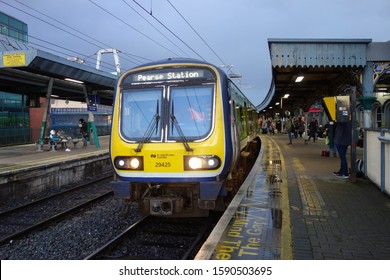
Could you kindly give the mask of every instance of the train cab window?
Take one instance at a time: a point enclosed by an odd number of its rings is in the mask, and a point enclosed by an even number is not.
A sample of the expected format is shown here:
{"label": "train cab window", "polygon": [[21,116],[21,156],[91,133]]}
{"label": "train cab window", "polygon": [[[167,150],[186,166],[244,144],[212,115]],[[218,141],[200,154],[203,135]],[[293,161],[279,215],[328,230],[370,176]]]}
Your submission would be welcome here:
{"label": "train cab window", "polygon": [[122,137],[131,141],[138,141],[142,139],[149,140],[161,140],[161,123],[160,119],[163,88],[150,88],[146,89],[135,89],[125,90],[122,92],[121,109],[121,118],[120,129]]}
{"label": "train cab window", "polygon": [[212,125],[213,99],[214,85],[201,85],[199,86],[184,86],[170,87],[170,112],[171,120],[169,121],[168,140],[178,140],[184,136],[186,139],[191,140],[201,139],[207,136],[211,129]]}

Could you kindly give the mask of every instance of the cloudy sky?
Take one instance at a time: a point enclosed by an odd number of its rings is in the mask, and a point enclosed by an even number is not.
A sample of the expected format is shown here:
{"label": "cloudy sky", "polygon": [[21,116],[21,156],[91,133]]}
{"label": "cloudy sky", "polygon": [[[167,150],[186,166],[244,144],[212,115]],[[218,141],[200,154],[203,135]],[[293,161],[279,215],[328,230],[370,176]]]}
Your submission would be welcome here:
{"label": "cloudy sky", "polygon": [[[329,38],[334,39],[371,39],[375,42],[390,41],[390,0],[201,0],[66,0],[0,0],[0,10],[28,24],[31,46],[62,56],[84,58],[87,64],[94,66],[96,62],[96,51],[105,48],[115,48],[121,51],[120,60],[123,70],[129,69],[145,62],[171,57],[189,57],[205,60],[219,66],[224,64],[230,73],[242,74],[242,78],[236,81],[250,100],[257,105],[263,100],[269,89],[271,82],[271,68],[267,40],[271,38],[317,39]],[[111,72],[115,70],[112,56],[104,55],[102,70]]]}

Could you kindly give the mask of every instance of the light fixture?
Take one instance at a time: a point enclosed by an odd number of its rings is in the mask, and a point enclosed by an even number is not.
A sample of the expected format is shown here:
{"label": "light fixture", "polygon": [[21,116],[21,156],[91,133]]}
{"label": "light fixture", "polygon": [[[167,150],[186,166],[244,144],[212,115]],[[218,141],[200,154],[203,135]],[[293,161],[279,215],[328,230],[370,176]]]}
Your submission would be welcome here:
{"label": "light fixture", "polygon": [[82,81],[77,80],[68,78],[65,78],[64,80],[76,83],[80,84],[84,84],[84,82]]}
{"label": "light fixture", "polygon": [[288,98],[289,96],[289,94],[286,94],[282,97],[284,98]]}
{"label": "light fixture", "polygon": [[304,76],[300,75],[298,76],[297,77],[295,81],[296,83],[301,82],[304,78]]}

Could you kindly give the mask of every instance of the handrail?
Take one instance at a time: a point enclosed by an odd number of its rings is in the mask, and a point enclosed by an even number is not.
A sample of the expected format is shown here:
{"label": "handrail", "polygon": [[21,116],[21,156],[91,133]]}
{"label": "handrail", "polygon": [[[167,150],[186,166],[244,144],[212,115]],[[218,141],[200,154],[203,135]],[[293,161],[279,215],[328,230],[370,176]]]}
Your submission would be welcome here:
{"label": "handrail", "polygon": [[389,137],[379,136],[378,137],[378,138],[381,142],[386,144],[390,144],[390,138]]}

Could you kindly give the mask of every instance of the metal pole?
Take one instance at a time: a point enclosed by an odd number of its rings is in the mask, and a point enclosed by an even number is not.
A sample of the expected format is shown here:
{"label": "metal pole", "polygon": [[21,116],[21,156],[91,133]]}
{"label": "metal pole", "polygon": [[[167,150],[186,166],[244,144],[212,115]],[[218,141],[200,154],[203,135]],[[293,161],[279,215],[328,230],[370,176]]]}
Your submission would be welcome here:
{"label": "metal pole", "polygon": [[308,114],[310,113],[306,112],[304,114],[305,118],[304,133],[305,131],[304,144],[308,144],[308,126],[307,128],[308,124]]}
{"label": "metal pole", "polygon": [[42,144],[44,140],[45,131],[47,122],[47,116],[50,109],[50,102],[53,85],[53,78],[50,78],[48,85],[48,87],[46,96],[45,109],[44,114],[42,120],[41,129],[40,133],[39,144]]}
{"label": "metal pole", "polygon": [[335,157],[336,153],[335,154],[334,141],[334,121],[330,121],[329,124],[329,129],[328,133],[329,133],[328,135],[330,151],[333,157]]}
{"label": "metal pole", "polygon": [[353,88],[352,86],[351,101],[350,109],[351,111],[351,126],[352,132],[351,155],[351,169],[350,180],[354,183],[356,183],[356,154],[357,154],[356,150],[358,138],[356,127],[356,110],[355,112],[356,104],[356,86],[354,86]]}
{"label": "metal pole", "polygon": [[[91,126],[93,137],[95,144],[96,148],[100,148],[100,145],[97,133],[97,131],[94,120],[94,116],[92,111],[89,111],[88,122]],[[89,99],[86,87],[84,84],[83,89],[85,96],[85,98],[87,106],[88,108],[89,103]]]}

